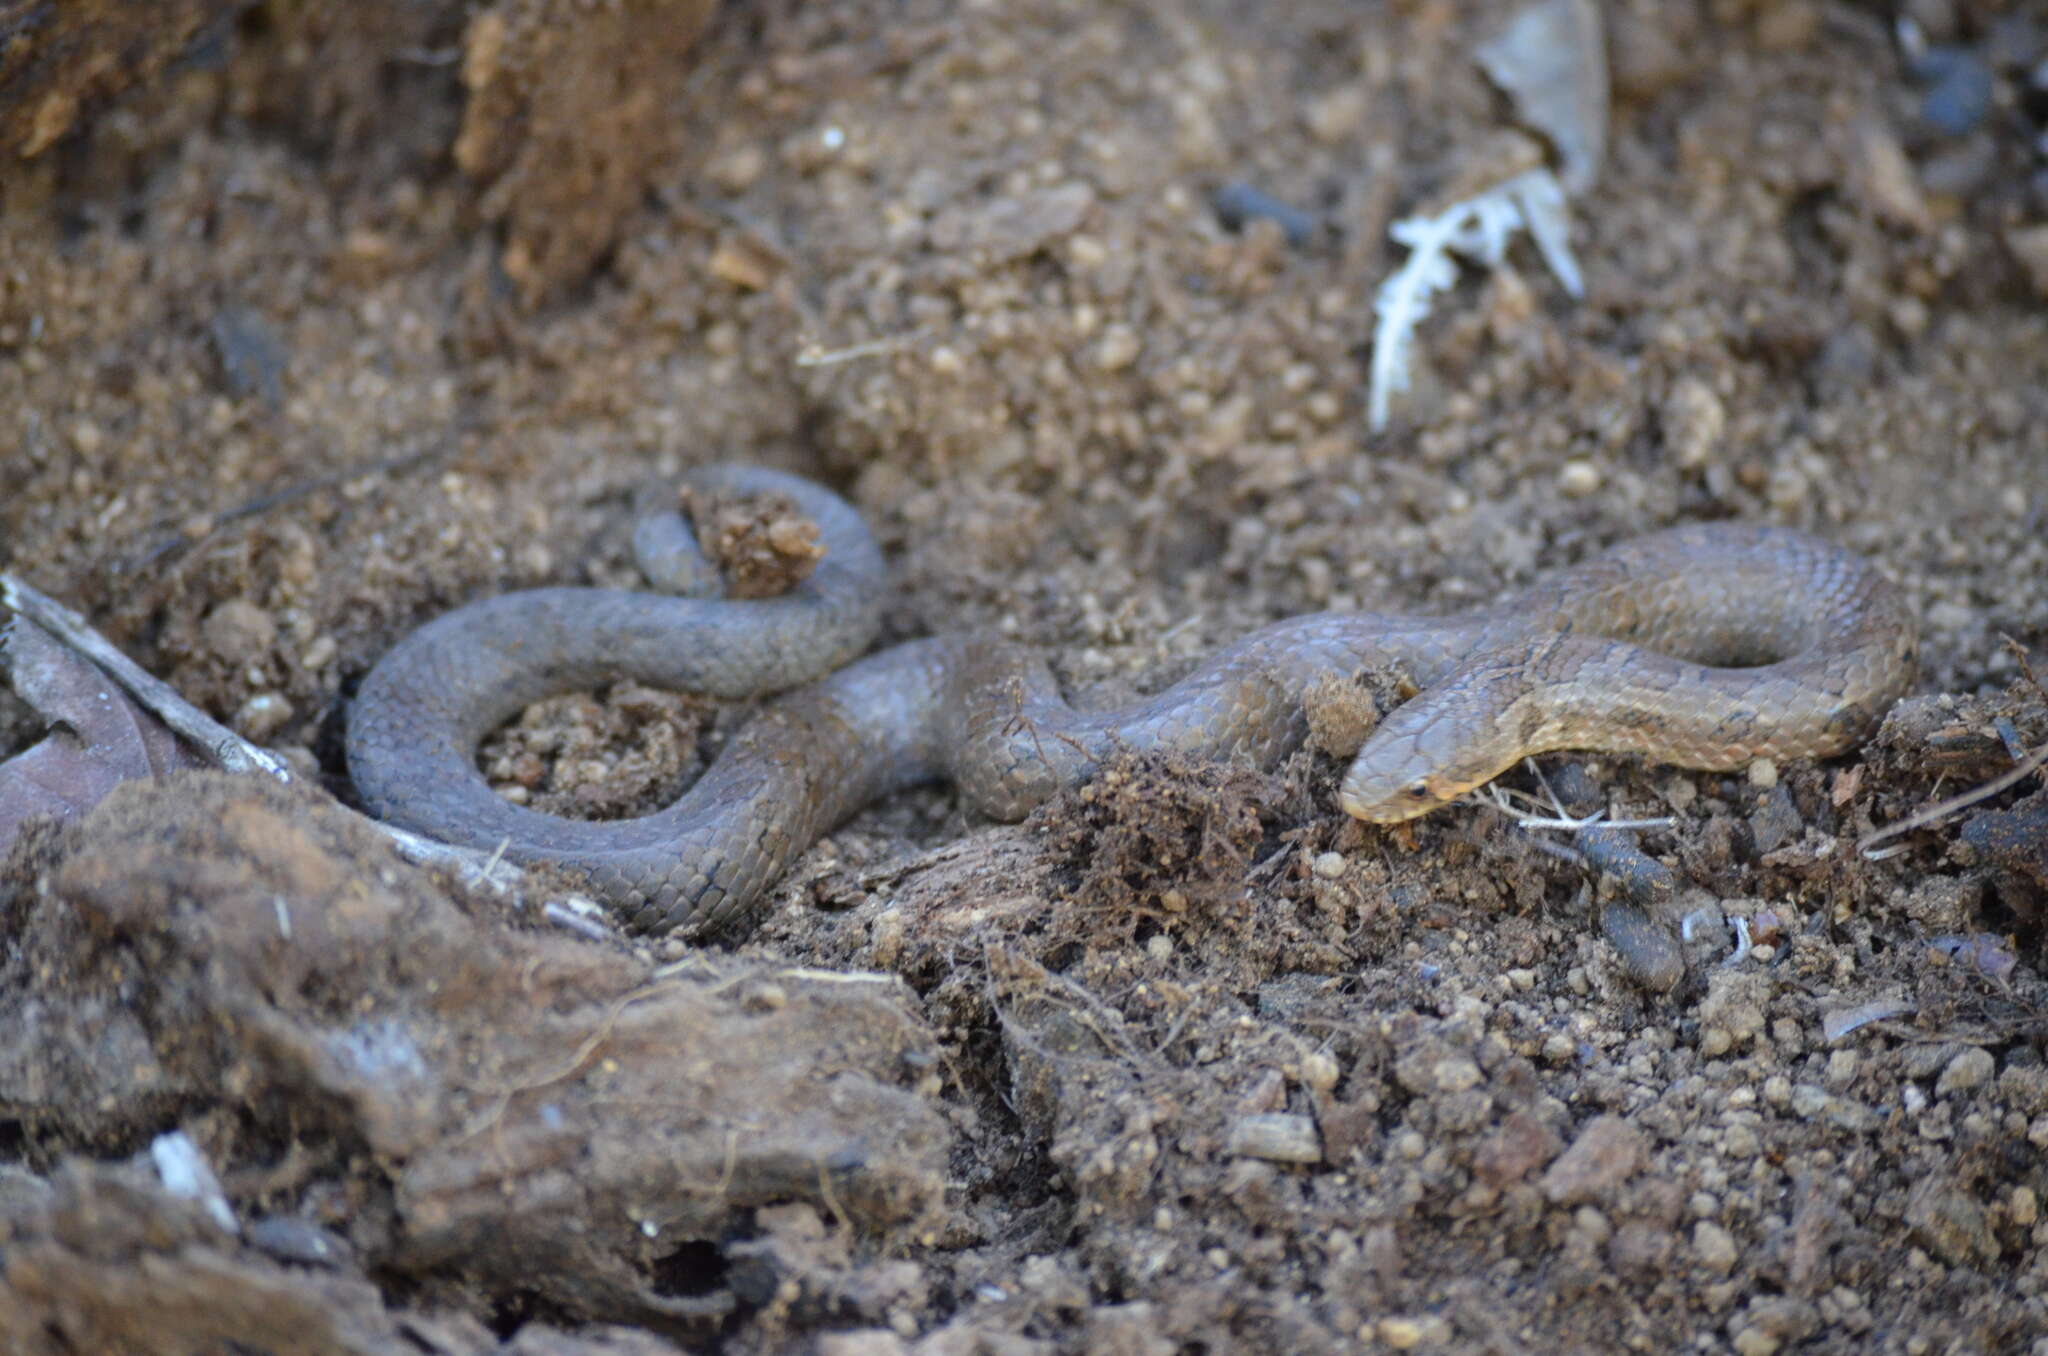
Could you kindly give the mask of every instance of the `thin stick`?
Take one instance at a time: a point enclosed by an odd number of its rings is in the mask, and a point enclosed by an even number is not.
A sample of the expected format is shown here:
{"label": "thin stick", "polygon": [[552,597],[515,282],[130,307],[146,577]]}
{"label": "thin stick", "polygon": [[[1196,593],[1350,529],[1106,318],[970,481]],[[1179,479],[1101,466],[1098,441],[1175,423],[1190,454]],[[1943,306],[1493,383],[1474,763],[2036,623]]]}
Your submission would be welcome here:
{"label": "thin stick", "polygon": [[[0,606],[34,622],[92,662],[168,726],[212,758],[221,769],[238,774],[259,773],[287,785],[298,783],[283,758],[255,745],[208,716],[166,684],[138,666],[77,613],[10,574],[0,573]],[[506,893],[523,878],[520,870],[485,853],[436,842],[343,808],[390,840],[400,854],[414,863],[448,870],[466,885]]]}
{"label": "thin stick", "polygon": [[91,660],[176,733],[184,736],[225,770],[238,773],[261,772],[286,785],[295,780],[283,759],[253,744],[205,714],[169,686],[141,668],[91,627],[82,616],[10,574],[0,574],[0,605],[30,619]]}
{"label": "thin stick", "polygon": [[1863,836],[1856,844],[1856,850],[1868,860],[1879,860],[1895,854],[1906,845],[1899,845],[1874,856],[1871,850],[1879,844],[1908,832],[1940,822],[1967,808],[2014,786],[2048,763],[2048,744],[2044,744],[2006,773],[1977,787],[1922,810],[1897,823]]}
{"label": "thin stick", "polygon": [[793,359],[794,365],[800,368],[828,366],[860,358],[885,354],[898,350],[916,342],[923,336],[920,332],[902,335],[888,336],[850,345],[836,350],[827,350],[815,345],[806,346]]}
{"label": "thin stick", "polygon": [[1487,791],[1495,807],[1511,817],[1518,827],[1526,829],[1554,829],[1578,832],[1597,827],[1617,830],[1630,829],[1671,828],[1676,821],[1671,817],[1662,817],[1616,820],[1606,819],[1606,810],[1595,810],[1583,816],[1572,816],[1564,812],[1552,792],[1551,798],[1559,813],[1554,816],[1531,815],[1517,808],[1509,798],[1513,793],[1489,783]]}

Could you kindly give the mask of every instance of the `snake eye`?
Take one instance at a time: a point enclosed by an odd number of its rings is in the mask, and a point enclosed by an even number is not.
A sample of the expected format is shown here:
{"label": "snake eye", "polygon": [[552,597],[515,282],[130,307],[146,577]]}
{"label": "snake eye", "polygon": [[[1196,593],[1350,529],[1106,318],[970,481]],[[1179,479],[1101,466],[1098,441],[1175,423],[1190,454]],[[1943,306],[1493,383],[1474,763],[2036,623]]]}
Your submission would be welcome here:
{"label": "snake eye", "polygon": [[1430,792],[1427,782],[1423,781],[1417,781],[1404,788],[1404,794],[1412,800],[1421,800],[1429,798]]}

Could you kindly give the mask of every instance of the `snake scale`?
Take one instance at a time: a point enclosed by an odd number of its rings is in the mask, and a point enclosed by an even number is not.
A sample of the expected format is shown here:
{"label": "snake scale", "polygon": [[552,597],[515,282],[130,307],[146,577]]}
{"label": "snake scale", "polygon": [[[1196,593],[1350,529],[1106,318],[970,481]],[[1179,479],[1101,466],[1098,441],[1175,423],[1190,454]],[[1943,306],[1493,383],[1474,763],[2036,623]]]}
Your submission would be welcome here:
{"label": "snake scale", "polygon": [[[863,657],[878,627],[885,564],[857,511],[811,481],[753,466],[716,466],[691,474],[693,486],[718,493],[783,493],[816,522],[826,554],[806,580],[776,598],[733,600],[589,588],[543,588],[484,599],[437,618],[405,638],[372,669],[356,695],[347,733],[348,766],[365,805],[379,817],[438,839],[583,872],[594,890],[640,930],[714,934],[753,919],[768,888],[809,844],[870,801],[931,778],[948,777],[975,808],[1014,821],[1121,746],[1272,765],[1306,738],[1303,695],[1319,681],[1393,664],[1424,689],[1373,730],[1342,781],[1341,808],[1358,819],[1389,824],[1422,814],[1489,780],[1527,754],[1566,748],[1627,752],[1702,770],[1834,754],[1858,744],[1913,679],[1916,630],[1895,589],[1864,560],[1797,531],[1735,522],[1687,525],[1628,541],[1502,602],[1446,617],[1324,612],[1280,621],[1243,637],[1158,694],[1106,712],[1071,709],[1042,661],[1011,644],[974,636],[919,639]],[[474,765],[476,747],[487,732],[535,699],[620,678],[732,699],[779,692],[674,805],[639,819],[578,823],[513,805],[494,794]]]}

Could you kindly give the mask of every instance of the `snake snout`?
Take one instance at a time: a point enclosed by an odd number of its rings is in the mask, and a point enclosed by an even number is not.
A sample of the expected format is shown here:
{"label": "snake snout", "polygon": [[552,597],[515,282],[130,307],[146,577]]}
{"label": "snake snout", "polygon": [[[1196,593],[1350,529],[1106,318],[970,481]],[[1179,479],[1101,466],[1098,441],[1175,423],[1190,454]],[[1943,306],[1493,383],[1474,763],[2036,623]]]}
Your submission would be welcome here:
{"label": "snake snout", "polygon": [[1406,821],[1438,808],[1461,793],[1457,790],[1443,791],[1434,778],[1420,777],[1404,780],[1386,778],[1369,768],[1362,776],[1359,763],[1355,762],[1340,788],[1339,801],[1346,814],[1366,822],[1388,824]]}
{"label": "snake snout", "polygon": [[1425,740],[1404,737],[1402,732],[1385,726],[1368,738],[1355,757],[1340,787],[1339,802],[1346,813],[1365,822],[1389,824],[1410,820],[1448,803],[1467,788],[1448,777],[1441,761],[1430,757]]}
{"label": "snake snout", "polygon": [[1491,691],[1491,676],[1483,672],[1473,675],[1460,674],[1391,712],[1358,749],[1340,788],[1340,804],[1346,813],[1365,822],[1391,824],[1413,819],[1448,804],[1512,765],[1519,751],[1503,739],[1505,727],[1499,713],[1509,695]]}

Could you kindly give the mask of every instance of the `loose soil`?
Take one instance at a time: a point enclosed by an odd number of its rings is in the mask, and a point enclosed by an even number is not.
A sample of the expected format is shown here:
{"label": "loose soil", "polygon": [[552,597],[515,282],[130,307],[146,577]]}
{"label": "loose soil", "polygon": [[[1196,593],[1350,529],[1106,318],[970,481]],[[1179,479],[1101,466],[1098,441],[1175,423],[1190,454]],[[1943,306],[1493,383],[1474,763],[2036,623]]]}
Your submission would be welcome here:
{"label": "loose soil", "polygon": [[[2048,181],[2037,149],[2048,107],[2025,83],[2048,29],[1996,0],[1911,7],[1934,36],[1990,63],[1998,96],[1960,136],[1929,126],[1879,5],[1627,0],[1608,6],[1617,107],[1603,179],[1570,210],[1589,295],[1575,305],[1526,248],[1444,296],[1418,338],[1415,390],[1385,435],[1363,430],[1374,289],[1401,258],[1386,227],[1474,174],[1512,115],[1471,59],[1501,9],[1444,0],[1269,6],[815,2],[725,8],[659,103],[584,123],[495,67],[492,93],[530,142],[463,141],[501,172],[485,203],[452,149],[465,112],[460,28],[418,18],[403,50],[267,7],[8,173],[0,232],[0,564],[76,606],[184,695],[283,750],[313,783],[293,791],[208,772],[128,785],[83,820],[32,831],[0,869],[0,1340],[6,1350],[1100,1352],[1395,1350],[2048,1352],[2048,984],[2042,979],[2048,792],[2033,778],[1866,861],[1857,837],[2003,772],[2048,734]],[[627,526],[689,464],[751,458],[823,478],[865,509],[895,565],[888,638],[983,629],[1042,646],[1082,700],[1150,691],[1253,625],[1314,608],[1456,609],[1660,524],[1726,516],[1799,525],[1871,555],[1903,587],[1924,627],[1921,687],[1856,756],[1721,777],[1604,758],[1582,768],[1613,814],[1671,818],[1639,841],[1678,873],[1684,971],[1666,992],[1634,981],[1600,925],[1617,885],[1479,805],[1383,833],[1335,810],[1336,759],[1312,749],[1273,773],[1131,756],[1014,828],[979,823],[941,786],[876,805],[802,858],[750,939],[714,950],[613,935],[563,880],[500,898],[408,865],[351,815],[338,741],[353,684],[406,629],[469,598],[542,583],[632,584]],[[739,718],[626,684],[528,712],[483,757],[508,790],[567,813],[614,814],[667,796]],[[570,195],[531,148],[597,139],[656,171],[601,254],[604,211],[561,221],[518,205]],[[184,1132],[218,1175],[237,1230],[163,1184],[152,1142]],[[1211,195],[1239,179],[1317,216],[1311,238],[1219,223]],[[1320,694],[1317,743],[1341,746],[1363,693]],[[41,733],[0,705],[0,756]]]}

